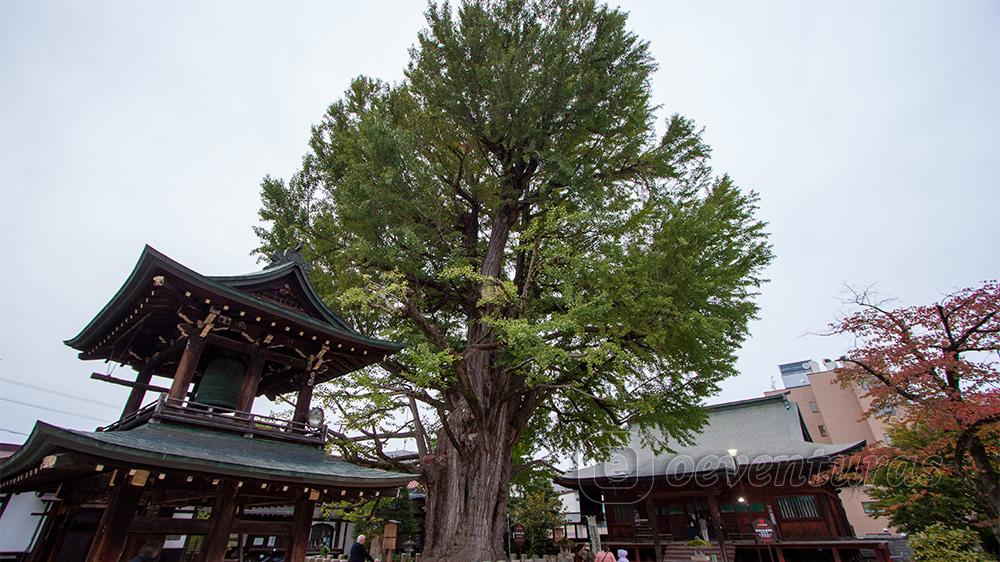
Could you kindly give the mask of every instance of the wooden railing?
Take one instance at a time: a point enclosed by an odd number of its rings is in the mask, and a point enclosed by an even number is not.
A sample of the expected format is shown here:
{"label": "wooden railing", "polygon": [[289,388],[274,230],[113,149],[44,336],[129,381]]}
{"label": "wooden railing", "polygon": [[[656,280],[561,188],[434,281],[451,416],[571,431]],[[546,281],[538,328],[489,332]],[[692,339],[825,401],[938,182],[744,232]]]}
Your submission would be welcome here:
{"label": "wooden railing", "polygon": [[304,423],[267,416],[189,401],[172,398],[162,393],[158,399],[116,422],[98,429],[97,431],[117,431],[130,429],[153,420],[165,420],[184,424],[201,426],[223,431],[238,433],[244,435],[304,443],[321,446],[326,442],[328,429],[326,425],[314,427]]}

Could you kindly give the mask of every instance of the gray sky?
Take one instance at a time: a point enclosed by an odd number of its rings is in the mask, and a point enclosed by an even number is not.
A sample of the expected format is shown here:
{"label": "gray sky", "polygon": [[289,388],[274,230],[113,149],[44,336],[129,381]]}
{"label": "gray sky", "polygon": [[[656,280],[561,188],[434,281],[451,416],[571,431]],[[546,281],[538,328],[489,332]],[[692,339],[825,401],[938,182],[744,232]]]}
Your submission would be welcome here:
{"label": "gray sky", "polygon": [[[61,341],[76,334],[125,281],[145,242],[204,274],[231,274],[259,269],[250,252],[263,175],[290,176],[305,150],[310,127],[357,74],[399,80],[422,19],[423,2],[115,2],[0,1],[0,233],[5,245],[0,290],[0,442],[22,442],[36,418],[83,429],[117,417],[117,409],[8,382],[21,381],[101,403],[122,404],[127,389],[89,380],[91,371],[106,372],[106,364],[80,362]],[[681,112],[704,126],[718,168],[759,193],[777,256],[761,299],[762,311],[740,356],[741,376],[728,382],[716,401],[756,396],[767,390],[780,362],[838,356],[847,342],[815,336],[842,309],[843,285],[871,285],[907,304],[926,302],[956,288],[997,277],[1000,133],[1000,4],[990,0],[970,1],[702,2],[690,1],[622,2],[635,32],[649,41],[660,68],[652,86],[665,114]],[[10,400],[71,412],[50,412]]]}

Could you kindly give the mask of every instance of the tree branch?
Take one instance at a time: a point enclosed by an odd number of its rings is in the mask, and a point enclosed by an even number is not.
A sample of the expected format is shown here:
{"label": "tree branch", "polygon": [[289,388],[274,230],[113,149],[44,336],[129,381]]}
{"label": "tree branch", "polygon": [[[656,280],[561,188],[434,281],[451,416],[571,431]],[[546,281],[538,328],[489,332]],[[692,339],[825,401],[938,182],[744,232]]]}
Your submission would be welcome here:
{"label": "tree branch", "polygon": [[862,362],[858,360],[850,359],[843,355],[840,360],[846,363],[852,363],[858,366],[870,375],[876,378],[886,386],[904,398],[918,403],[922,402],[921,398],[917,395],[903,389],[898,385],[894,385],[888,377]]}

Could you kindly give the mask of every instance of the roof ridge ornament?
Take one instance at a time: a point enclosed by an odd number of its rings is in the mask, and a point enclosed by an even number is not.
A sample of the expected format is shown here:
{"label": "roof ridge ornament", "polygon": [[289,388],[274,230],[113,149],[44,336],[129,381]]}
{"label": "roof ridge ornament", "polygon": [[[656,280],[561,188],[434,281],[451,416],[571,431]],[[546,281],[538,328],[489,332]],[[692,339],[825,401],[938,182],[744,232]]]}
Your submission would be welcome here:
{"label": "roof ridge ornament", "polygon": [[269,264],[263,268],[266,270],[289,263],[294,263],[299,265],[306,273],[311,272],[312,264],[304,258],[301,251],[305,243],[300,243],[293,248],[286,248],[282,250],[274,250],[270,256],[271,260]]}

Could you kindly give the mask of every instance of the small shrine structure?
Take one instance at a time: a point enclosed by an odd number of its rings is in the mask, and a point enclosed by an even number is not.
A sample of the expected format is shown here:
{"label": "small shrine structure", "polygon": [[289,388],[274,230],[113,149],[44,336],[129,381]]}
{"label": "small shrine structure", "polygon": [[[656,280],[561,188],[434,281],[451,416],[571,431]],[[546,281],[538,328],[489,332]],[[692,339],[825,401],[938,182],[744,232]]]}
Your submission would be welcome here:
{"label": "small shrine structure", "polygon": [[[118,421],[94,431],[78,431],[38,422],[22,448],[0,464],[0,491],[7,493],[42,492],[53,498],[30,556],[30,562],[115,562],[133,558],[142,544],[180,535],[201,537],[189,543],[183,558],[201,562],[245,559],[246,536],[279,536],[285,562],[304,561],[315,505],[322,502],[395,494],[412,476],[353,465],[325,453],[326,432],[321,408],[311,408],[313,386],[378,362],[402,346],[362,335],[325,306],[308,280],[309,266],[296,249],[281,253],[261,272],[220,278],[199,274],[146,245],[130,277],[109,302],[77,336],[65,342],[84,360],[101,360],[131,366],[138,374],[134,381],[96,373],[91,378],[132,388]],[[294,394],[294,414],[286,420],[251,413],[256,397]],[[174,517],[175,510],[196,508],[194,516]],[[266,516],[282,506],[287,519]],[[154,401],[144,404],[146,393],[160,393]],[[154,376],[170,381],[165,387],[154,384]]]}

